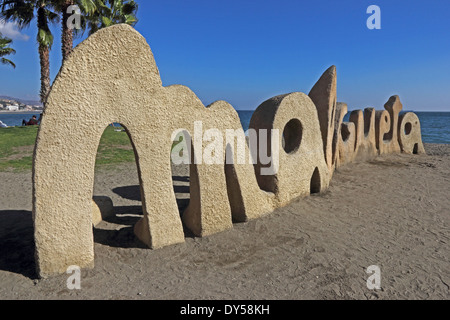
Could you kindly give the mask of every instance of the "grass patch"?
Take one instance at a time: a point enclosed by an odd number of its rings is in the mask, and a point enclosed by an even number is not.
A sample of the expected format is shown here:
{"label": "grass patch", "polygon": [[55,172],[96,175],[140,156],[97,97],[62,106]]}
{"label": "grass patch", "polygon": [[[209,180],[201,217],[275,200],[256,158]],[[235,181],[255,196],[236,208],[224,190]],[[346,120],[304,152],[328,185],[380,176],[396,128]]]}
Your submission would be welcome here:
{"label": "grass patch", "polygon": [[[38,130],[38,127],[16,127],[0,129],[0,172],[10,171],[13,172],[20,172],[27,171],[32,169],[32,160],[34,147]],[[97,154],[96,163],[96,167],[115,165],[128,162],[134,162],[135,158],[133,148],[126,132],[117,132],[118,127],[107,127],[102,136]]]}
{"label": "grass patch", "polygon": [[135,162],[135,157],[132,145],[130,139],[125,131],[117,132],[118,127],[108,127],[104,132],[101,138],[97,154],[96,163],[96,167],[100,167],[108,165],[112,165],[130,162]]}
{"label": "grass patch", "polygon": [[17,172],[29,170],[32,168],[32,162],[33,150],[38,129],[37,127],[16,127],[12,128],[8,128],[0,129],[0,171],[17,171]]}

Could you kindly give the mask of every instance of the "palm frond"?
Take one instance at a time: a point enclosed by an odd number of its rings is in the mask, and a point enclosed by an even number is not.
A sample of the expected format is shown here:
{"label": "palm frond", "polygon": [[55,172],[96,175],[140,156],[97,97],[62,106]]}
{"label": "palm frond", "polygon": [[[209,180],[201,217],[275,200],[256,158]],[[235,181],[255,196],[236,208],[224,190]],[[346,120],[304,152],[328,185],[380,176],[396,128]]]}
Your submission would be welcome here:
{"label": "palm frond", "polygon": [[9,47],[9,46],[12,42],[12,40],[8,38],[3,37],[0,32],[0,51],[1,63],[10,65],[14,68],[16,67],[14,63],[10,60],[2,57],[14,54],[17,52],[15,50]]}
{"label": "palm frond", "polygon": [[125,21],[123,21],[127,24],[132,25],[134,26],[138,21],[138,20],[135,16],[130,14],[131,15],[125,15],[124,18],[125,16]]}
{"label": "palm frond", "polygon": [[96,0],[77,0],[76,3],[79,7],[82,12],[87,15],[91,15],[97,10],[98,2],[100,1]]}
{"label": "palm frond", "polygon": [[1,48],[1,45],[0,47],[0,57],[3,57],[9,55],[15,54],[17,52],[13,49],[11,48]]}
{"label": "palm frond", "polygon": [[34,17],[34,11],[35,7],[33,1],[21,0],[5,0],[0,2],[0,17],[6,21],[11,22],[16,22],[19,28],[22,29],[30,24]]}
{"label": "palm frond", "polygon": [[136,15],[138,9],[138,5],[135,1],[131,1],[125,4],[124,5],[122,9],[123,14],[128,15]]}
{"label": "palm frond", "polygon": [[3,64],[12,66],[15,70],[16,66],[12,61],[5,58],[1,58],[1,63]]}
{"label": "palm frond", "polygon": [[94,0],[96,3],[96,8],[95,12],[84,16],[82,20],[83,27],[89,29],[89,34],[91,34],[102,28],[121,23],[126,23],[133,26],[137,23],[136,13],[138,6],[136,2],[132,0]]}
{"label": "palm frond", "polygon": [[45,11],[45,15],[48,21],[52,23],[59,23],[60,19],[60,18],[59,14],[54,12],[47,8]]}
{"label": "palm frond", "polygon": [[1,32],[0,35],[0,48],[3,47],[4,47],[12,43],[12,39],[7,38],[2,36]]}
{"label": "palm frond", "polygon": [[49,29],[43,28],[38,30],[37,42],[41,45],[46,46],[50,48],[52,47],[54,38],[52,34]]}
{"label": "palm frond", "polygon": [[101,17],[102,23],[102,24],[104,27],[108,27],[114,24],[112,20],[108,17],[105,16]]}

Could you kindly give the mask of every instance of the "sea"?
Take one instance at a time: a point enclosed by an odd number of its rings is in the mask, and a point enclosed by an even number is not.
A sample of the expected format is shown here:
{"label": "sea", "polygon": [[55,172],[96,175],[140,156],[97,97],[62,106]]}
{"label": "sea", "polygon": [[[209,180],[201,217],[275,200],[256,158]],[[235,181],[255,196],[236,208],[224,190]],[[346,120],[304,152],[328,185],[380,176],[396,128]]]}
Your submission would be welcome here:
{"label": "sea", "polygon": [[[420,119],[423,139],[424,144],[425,143],[450,144],[450,112],[415,112]],[[16,114],[10,113],[0,113],[0,120],[8,126],[21,126],[23,120],[28,121],[35,114],[39,119],[39,113],[20,113]],[[253,111],[238,110],[238,112],[244,131],[248,130]],[[347,117],[344,121],[348,121],[348,114]]]}

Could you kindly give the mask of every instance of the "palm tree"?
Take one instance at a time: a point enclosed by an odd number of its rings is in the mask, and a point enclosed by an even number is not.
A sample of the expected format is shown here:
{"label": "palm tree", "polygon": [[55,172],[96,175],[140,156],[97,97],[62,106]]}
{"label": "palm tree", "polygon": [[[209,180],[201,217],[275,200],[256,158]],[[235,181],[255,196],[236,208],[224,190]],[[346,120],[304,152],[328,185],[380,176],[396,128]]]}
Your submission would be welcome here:
{"label": "palm tree", "polygon": [[61,13],[62,34],[61,38],[62,48],[62,57],[64,62],[69,55],[73,49],[73,42],[74,34],[81,30],[75,30],[68,25],[69,19],[74,12],[68,9],[73,5],[77,5],[80,10],[81,14],[84,16],[92,15],[97,10],[97,6],[102,2],[99,0],[52,0],[53,3],[56,10]]}
{"label": "palm tree", "polygon": [[3,57],[5,56],[15,54],[15,50],[9,47],[9,44],[12,43],[12,40],[2,36],[0,32],[0,63],[3,64],[12,66],[14,68],[16,67],[14,63],[10,60]]}
{"label": "palm tree", "polygon": [[38,34],[36,38],[37,40],[40,63],[41,85],[40,96],[41,102],[45,105],[46,100],[50,89],[50,65],[49,56],[53,41],[53,36],[49,27],[49,23],[58,21],[59,17],[57,14],[52,11],[53,7],[53,2],[46,0],[0,0],[0,17],[7,21],[16,22],[20,29],[29,26],[35,15],[37,19]]}
{"label": "palm tree", "polygon": [[137,2],[133,0],[102,0],[97,2],[97,10],[93,14],[86,16],[86,28],[89,29],[89,35],[97,31],[102,28],[112,26],[110,25],[125,23],[130,25],[135,26],[138,21],[136,16],[138,8]]}
{"label": "palm tree", "polygon": [[[67,58],[73,48],[73,39],[74,35],[84,34],[84,30],[89,29],[89,35],[102,28],[121,23],[126,23],[134,26],[138,21],[136,17],[136,13],[138,8],[138,4],[132,0],[52,0],[55,6],[62,16],[62,52],[63,62]],[[72,13],[67,13],[69,7],[74,4],[78,6],[81,12],[81,30],[73,30],[68,27],[68,20]]]}
{"label": "palm tree", "polygon": [[67,23],[70,16],[68,12],[69,7],[73,5],[75,1],[71,0],[62,0],[61,3],[62,21],[61,19],[62,29],[62,36],[61,40],[62,46],[62,53],[63,61],[66,59],[72,50],[73,46],[73,30],[69,28],[68,23]]}
{"label": "palm tree", "polygon": [[[17,23],[20,28],[24,28],[30,25],[31,22],[36,16],[38,28],[37,40],[41,71],[41,87],[40,94],[41,102],[45,105],[46,100],[50,90],[51,85],[50,76],[50,66],[49,55],[54,39],[49,27],[49,23],[55,23],[59,21],[59,16],[58,11],[62,16],[62,53],[64,61],[73,49],[73,40],[74,30],[69,28],[67,22],[72,13],[67,13],[69,7],[74,4],[78,5],[82,13],[81,20],[81,31],[89,28],[89,35],[102,28],[121,23],[126,23],[133,26],[138,22],[136,15],[138,4],[133,0],[0,0],[0,17],[8,21]],[[75,33],[80,33],[80,30],[75,30]]]}

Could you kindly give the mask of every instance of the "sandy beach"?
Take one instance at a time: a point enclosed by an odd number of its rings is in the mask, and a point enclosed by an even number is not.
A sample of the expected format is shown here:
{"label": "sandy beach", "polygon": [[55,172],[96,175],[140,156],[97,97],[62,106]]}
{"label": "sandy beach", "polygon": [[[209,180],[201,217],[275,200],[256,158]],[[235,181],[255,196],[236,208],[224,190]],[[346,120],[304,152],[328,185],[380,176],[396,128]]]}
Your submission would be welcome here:
{"label": "sandy beach", "polygon": [[[115,216],[103,222],[94,230],[95,248],[95,269],[81,271],[81,290],[69,290],[66,285],[68,274],[39,280],[35,274],[32,214],[32,194],[31,173],[0,173],[0,299],[149,299],[153,300],[208,299],[267,299],[271,300],[324,299],[450,299],[450,145],[425,144],[428,155],[413,156],[401,154],[383,156],[369,162],[352,164],[339,169],[335,174],[329,189],[321,194],[299,199],[263,218],[246,223],[235,224],[233,229],[205,238],[195,238],[186,230],[186,243],[157,250],[148,250],[135,238],[132,228],[141,215],[138,179],[135,164],[122,165],[112,170],[97,170],[94,195],[111,197],[115,206]],[[173,170],[175,190],[181,210],[187,205],[189,197],[188,168],[176,166]],[[369,276],[365,270],[372,265],[380,266],[381,273],[381,290],[368,290],[366,283]]]}

